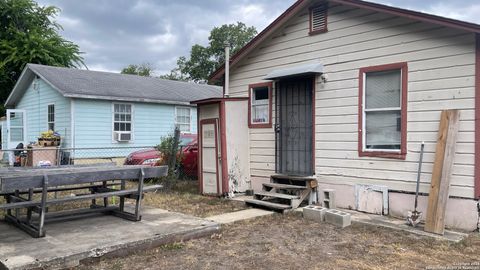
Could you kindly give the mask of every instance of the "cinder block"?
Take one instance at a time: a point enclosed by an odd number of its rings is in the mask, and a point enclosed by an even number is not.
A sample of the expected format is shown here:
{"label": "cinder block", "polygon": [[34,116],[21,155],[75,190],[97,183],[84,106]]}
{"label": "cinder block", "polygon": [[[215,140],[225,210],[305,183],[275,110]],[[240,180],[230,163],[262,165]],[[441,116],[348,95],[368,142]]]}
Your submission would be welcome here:
{"label": "cinder block", "polygon": [[322,191],[323,205],[325,208],[334,209],[336,208],[335,197],[335,190],[333,189],[323,189]]}
{"label": "cinder block", "polygon": [[325,213],[325,221],[334,225],[344,228],[350,225],[351,225],[351,215],[348,213],[334,209],[328,209]]}
{"label": "cinder block", "polygon": [[320,206],[310,205],[303,208],[303,217],[306,219],[318,222],[322,222],[325,220],[324,216],[327,209]]}

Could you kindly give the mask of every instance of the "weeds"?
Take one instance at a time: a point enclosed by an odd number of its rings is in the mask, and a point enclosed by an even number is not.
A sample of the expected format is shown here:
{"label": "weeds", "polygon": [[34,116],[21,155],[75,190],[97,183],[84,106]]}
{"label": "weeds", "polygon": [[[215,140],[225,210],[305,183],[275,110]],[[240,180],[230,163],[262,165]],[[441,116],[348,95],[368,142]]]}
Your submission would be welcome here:
{"label": "weeds", "polygon": [[180,250],[184,248],[185,246],[186,245],[182,242],[175,242],[173,243],[167,244],[160,246],[160,249],[167,251],[171,251]]}

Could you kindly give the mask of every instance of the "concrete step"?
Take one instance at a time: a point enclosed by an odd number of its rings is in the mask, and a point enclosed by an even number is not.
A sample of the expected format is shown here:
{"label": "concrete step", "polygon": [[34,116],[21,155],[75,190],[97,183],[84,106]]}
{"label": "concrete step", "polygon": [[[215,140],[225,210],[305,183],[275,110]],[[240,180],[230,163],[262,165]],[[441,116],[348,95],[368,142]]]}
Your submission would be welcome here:
{"label": "concrete step", "polygon": [[261,206],[272,209],[279,210],[285,210],[293,208],[289,205],[282,204],[265,201],[261,200],[252,199],[248,199],[244,202],[248,205],[257,206]]}
{"label": "concrete step", "polygon": [[290,190],[288,189],[293,189],[302,190],[307,188],[306,186],[292,185],[285,184],[271,183],[263,183],[263,186],[279,189]]}
{"label": "concrete step", "polygon": [[279,193],[263,191],[264,192],[256,192],[254,193],[255,197],[260,196],[264,196],[276,198],[292,200],[293,199],[299,199],[300,197],[296,195],[292,195]]}
{"label": "concrete step", "polygon": [[279,174],[277,175],[271,175],[271,178],[274,179],[295,180],[293,181],[309,181],[316,180],[318,179],[314,176],[297,176],[285,175]]}

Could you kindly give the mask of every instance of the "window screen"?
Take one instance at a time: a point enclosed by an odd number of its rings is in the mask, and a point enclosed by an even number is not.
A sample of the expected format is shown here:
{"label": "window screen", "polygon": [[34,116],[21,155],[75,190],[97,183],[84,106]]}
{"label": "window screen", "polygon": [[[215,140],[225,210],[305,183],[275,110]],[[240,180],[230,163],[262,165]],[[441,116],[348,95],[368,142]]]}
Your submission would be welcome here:
{"label": "window screen", "polygon": [[270,118],[269,97],[269,87],[261,87],[252,89],[251,110],[251,123],[255,124],[264,123],[268,123]]}
{"label": "window screen", "polygon": [[393,70],[391,71],[371,72],[365,73],[365,101],[364,109],[365,145],[366,149],[395,150],[399,150],[401,145],[401,70]]}

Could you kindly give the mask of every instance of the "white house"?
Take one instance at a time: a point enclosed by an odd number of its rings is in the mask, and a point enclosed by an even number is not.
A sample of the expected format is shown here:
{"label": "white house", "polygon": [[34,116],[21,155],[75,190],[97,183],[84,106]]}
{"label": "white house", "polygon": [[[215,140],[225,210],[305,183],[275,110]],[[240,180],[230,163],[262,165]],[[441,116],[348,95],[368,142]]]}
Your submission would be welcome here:
{"label": "white house", "polygon": [[[446,226],[472,230],[476,228],[479,217],[477,206],[480,190],[480,25],[399,8],[356,0],[298,0],[230,60],[229,98],[225,98],[220,104],[243,98],[243,115],[248,115],[247,136],[248,142],[247,157],[241,163],[242,173],[247,179],[234,190],[258,189],[274,174],[315,176],[321,189],[330,188],[336,191],[337,207],[358,209],[359,189],[367,187],[380,190],[379,194],[368,199],[368,203],[382,206],[388,214],[401,217],[413,208],[420,145],[423,140],[426,144],[420,190],[420,210],[426,211],[426,199],[429,191],[441,110],[459,109],[461,117],[446,214]],[[233,183],[232,175],[226,169],[221,177],[224,194]],[[211,77],[212,81],[224,80],[225,68],[221,67]],[[230,158],[229,145],[225,144],[226,149],[222,149]],[[220,118],[229,116],[220,110]],[[227,160],[229,168],[233,161]]]}

